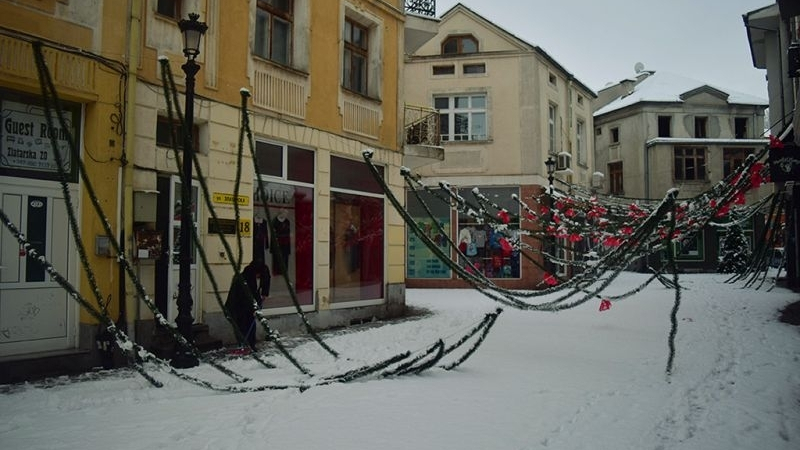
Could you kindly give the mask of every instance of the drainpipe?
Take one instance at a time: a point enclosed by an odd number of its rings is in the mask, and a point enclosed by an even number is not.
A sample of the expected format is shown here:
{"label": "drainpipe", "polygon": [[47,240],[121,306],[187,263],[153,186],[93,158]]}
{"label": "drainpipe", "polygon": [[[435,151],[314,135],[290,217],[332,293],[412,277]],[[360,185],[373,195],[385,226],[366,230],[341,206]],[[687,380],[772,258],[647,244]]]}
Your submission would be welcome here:
{"label": "drainpipe", "polygon": [[644,153],[643,157],[644,161],[644,196],[646,200],[650,200],[650,187],[649,156],[649,151],[650,145],[649,141],[646,141],[643,149]]}
{"label": "drainpipe", "polygon": [[[125,112],[124,122],[123,153],[121,172],[122,198],[122,231],[120,242],[128,262],[132,262],[133,224],[133,174],[134,144],[135,106],[137,79],[137,69],[139,64],[140,52],[142,9],[142,0],[128,0],[128,7],[129,14],[127,40],[127,67],[126,94],[123,107]],[[135,340],[135,321],[137,317],[135,307],[137,303],[132,282],[120,263],[120,285],[121,315],[124,319],[130,337]]]}

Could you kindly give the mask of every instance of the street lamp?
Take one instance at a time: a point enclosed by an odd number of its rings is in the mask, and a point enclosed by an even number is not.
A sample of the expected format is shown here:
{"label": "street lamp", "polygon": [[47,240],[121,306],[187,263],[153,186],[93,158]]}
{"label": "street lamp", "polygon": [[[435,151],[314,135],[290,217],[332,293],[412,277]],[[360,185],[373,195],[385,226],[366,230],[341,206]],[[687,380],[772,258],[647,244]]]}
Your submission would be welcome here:
{"label": "street lamp", "polygon": [[[556,171],[557,163],[550,155],[545,162],[549,185],[548,192],[548,224],[551,222],[553,213],[551,212],[554,205],[553,187],[554,175]],[[552,254],[555,249],[555,243],[552,236],[546,236],[545,240],[548,252]],[[551,272],[554,270],[554,265],[551,260],[548,265]]]}
{"label": "street lamp", "polygon": [[[178,330],[191,347],[194,339],[192,331],[193,319],[191,311],[193,303],[191,295],[191,277],[193,218],[191,203],[192,164],[194,148],[193,136],[195,76],[201,67],[194,61],[199,54],[200,41],[208,26],[203,22],[198,22],[199,14],[189,13],[189,20],[183,19],[178,22],[184,41],[183,52],[188,61],[181,66],[186,76],[185,111],[183,131],[183,152],[182,167],[183,181],[181,185],[181,220],[179,244],[179,276],[176,323]],[[196,367],[199,363],[191,349],[178,344],[170,365],[179,368]]]}

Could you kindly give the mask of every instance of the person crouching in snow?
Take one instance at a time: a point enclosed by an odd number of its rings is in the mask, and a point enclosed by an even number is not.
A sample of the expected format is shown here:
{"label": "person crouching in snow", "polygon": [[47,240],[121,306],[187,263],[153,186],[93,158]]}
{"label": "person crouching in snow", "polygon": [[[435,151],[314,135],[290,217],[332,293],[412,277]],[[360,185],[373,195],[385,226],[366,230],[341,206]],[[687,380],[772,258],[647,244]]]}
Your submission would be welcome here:
{"label": "person crouching in snow", "polygon": [[243,348],[247,344],[250,348],[255,349],[256,327],[255,311],[251,298],[245,289],[249,289],[251,295],[260,310],[263,302],[269,295],[271,279],[267,265],[261,260],[255,259],[245,267],[240,276],[234,275],[225,305],[240,331],[242,336],[239,340],[239,346]]}

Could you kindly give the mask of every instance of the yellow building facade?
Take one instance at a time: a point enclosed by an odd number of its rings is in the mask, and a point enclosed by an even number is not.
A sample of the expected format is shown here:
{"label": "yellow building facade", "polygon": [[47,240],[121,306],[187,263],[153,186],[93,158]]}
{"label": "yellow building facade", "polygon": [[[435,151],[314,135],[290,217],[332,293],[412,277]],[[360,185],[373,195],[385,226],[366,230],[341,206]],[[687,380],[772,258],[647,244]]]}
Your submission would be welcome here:
{"label": "yellow building facade", "polygon": [[[106,241],[101,221],[94,216],[80,180],[72,187],[81,194],[81,236],[92,251],[89,260],[116,321],[138,342],[155,347],[165,331],[156,324],[154,310],[175,322],[179,255],[181,173],[173,146],[170,108],[186,109],[183,40],[177,22],[194,12],[209,26],[201,42],[195,88],[193,135],[199,170],[193,170],[192,217],[199,243],[191,254],[191,312],[196,328],[211,336],[198,339],[209,345],[233,342],[234,335],[222,312],[235,265],[264,260],[271,274],[271,293],[262,306],[275,330],[291,332],[300,328],[297,305],[315,327],[346,325],[353,321],[400,314],[404,307],[405,229],[364,162],[362,152],[368,148],[392,190],[402,199],[401,75],[405,16],[402,1],[330,1],[224,2],[220,0],[130,1],[128,11],[101,1],[0,2],[3,20],[24,15],[30,19],[1,25],[10,31],[47,38],[84,49],[122,65],[121,74],[93,60],[93,84],[82,89],[63,82],[57,89],[80,110],[82,160],[130,262],[136,278],[124,277],[117,258],[95,255]],[[78,327],[63,351],[93,351],[95,321],[70,303]],[[36,96],[36,77],[20,81],[15,68],[0,67],[1,86]],[[242,120],[242,90],[249,92],[247,119],[253,135],[244,139],[241,171],[237,166]],[[162,60],[167,61],[178,90],[176,103],[164,96]],[[90,297],[91,288],[74,260],[70,272],[83,295]],[[3,177],[3,195],[23,177]],[[63,16],[85,14],[92,27]],[[6,244],[11,233],[3,231],[3,254],[11,253]],[[23,350],[14,359],[36,356]],[[49,3],[51,11],[41,11],[41,3]],[[30,30],[19,30],[19,23],[30,24]],[[58,182],[48,181],[56,196]],[[250,141],[259,164],[253,164]]]}

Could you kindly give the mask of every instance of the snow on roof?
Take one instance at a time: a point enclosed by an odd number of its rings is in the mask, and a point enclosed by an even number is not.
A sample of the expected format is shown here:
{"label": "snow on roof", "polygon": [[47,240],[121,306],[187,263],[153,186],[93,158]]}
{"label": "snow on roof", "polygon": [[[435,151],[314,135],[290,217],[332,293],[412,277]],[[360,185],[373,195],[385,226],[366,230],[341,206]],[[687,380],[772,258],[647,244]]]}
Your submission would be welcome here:
{"label": "snow on roof", "polygon": [[667,72],[658,71],[650,75],[633,88],[633,91],[620,97],[594,112],[595,117],[642,102],[682,103],[684,101],[681,97],[687,93],[706,87],[728,95],[727,100],[728,104],[758,105],[768,107],[768,102],[761,98],[723,88],[697,80]]}

